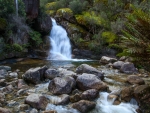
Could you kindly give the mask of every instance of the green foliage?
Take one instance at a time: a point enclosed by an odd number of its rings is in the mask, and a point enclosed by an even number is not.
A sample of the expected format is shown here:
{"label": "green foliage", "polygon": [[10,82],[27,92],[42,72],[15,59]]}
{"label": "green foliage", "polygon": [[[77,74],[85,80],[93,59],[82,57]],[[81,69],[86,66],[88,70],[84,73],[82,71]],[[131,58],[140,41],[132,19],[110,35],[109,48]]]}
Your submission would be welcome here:
{"label": "green foliage", "polygon": [[113,43],[117,38],[116,34],[112,33],[114,32],[107,31],[102,33],[102,38],[108,43]]}
{"label": "green foliage", "polygon": [[73,13],[71,9],[69,8],[62,8],[58,10],[57,10],[56,14],[61,17],[72,17],[73,15]]}
{"label": "green foliage", "polygon": [[125,30],[123,30],[122,42],[121,45],[123,48],[124,49],[122,53],[118,54],[120,55],[124,55],[132,57],[137,62],[143,64],[150,64],[150,12],[144,12],[140,9],[138,9],[132,6],[133,10],[134,10],[133,13],[127,16],[128,22],[127,21]]}
{"label": "green foliage", "polygon": [[21,45],[14,43],[16,44],[9,45],[11,44],[6,44],[5,47],[5,51],[6,53],[13,52],[22,52],[23,51],[23,47]]}
{"label": "green foliage", "polygon": [[74,0],[69,3],[69,7],[74,13],[75,14],[80,14],[83,10],[84,6],[85,7],[83,3],[82,4],[80,0]]}
{"label": "green foliage", "polygon": [[7,24],[5,19],[4,18],[0,18],[0,31],[5,29]]}
{"label": "green foliage", "polygon": [[43,42],[41,38],[41,34],[39,32],[32,30],[33,31],[29,33],[30,37],[31,40],[30,45],[36,47],[38,46]]}

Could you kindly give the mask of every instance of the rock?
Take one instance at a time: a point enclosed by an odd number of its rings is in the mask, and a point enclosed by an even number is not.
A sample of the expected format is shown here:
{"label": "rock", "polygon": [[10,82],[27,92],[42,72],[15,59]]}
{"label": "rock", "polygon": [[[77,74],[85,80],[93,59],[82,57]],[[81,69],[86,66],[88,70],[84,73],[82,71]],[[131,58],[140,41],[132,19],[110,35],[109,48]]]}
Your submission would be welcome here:
{"label": "rock", "polygon": [[5,95],[2,93],[0,93],[0,102],[3,106],[6,102],[5,103],[6,99],[5,101]]}
{"label": "rock", "polygon": [[17,91],[17,96],[27,95],[26,96],[28,95],[27,90],[28,89],[21,89]]}
{"label": "rock", "polygon": [[59,73],[60,72],[55,69],[47,69],[45,72],[44,78],[45,77],[47,79],[53,80],[52,79],[58,76]]}
{"label": "rock", "polygon": [[57,113],[57,111],[53,110],[50,110],[46,111],[41,112],[43,113]]}
{"label": "rock", "polygon": [[30,105],[30,106],[39,110],[41,110],[39,109],[45,110],[46,107],[48,103],[48,101],[46,97],[39,94],[31,94],[25,99],[25,103]]}
{"label": "rock", "polygon": [[7,106],[12,107],[19,105],[19,103],[13,100],[10,101],[9,100]]}
{"label": "rock", "polygon": [[11,67],[9,66],[0,66],[0,70],[3,69],[7,71],[11,71]]}
{"label": "rock", "polygon": [[20,111],[24,111],[29,109],[29,105],[25,104],[22,104],[18,106],[18,107]]}
{"label": "rock", "polygon": [[121,66],[120,71],[124,73],[129,74],[137,73],[137,69],[135,68],[133,63],[129,62],[126,62]]}
{"label": "rock", "polygon": [[124,61],[129,57],[123,56],[118,60],[120,61]]}
{"label": "rock", "polygon": [[76,75],[77,74],[72,71],[66,69],[60,68],[57,70],[59,71],[59,75],[60,77],[64,77],[71,76],[72,77]]}
{"label": "rock", "polygon": [[78,76],[77,80],[76,81],[77,86],[79,89],[84,91],[90,89],[105,90],[107,90],[107,85],[99,79],[98,79],[96,75],[92,74],[88,74],[84,73],[82,75]]}
{"label": "rock", "polygon": [[127,81],[131,84],[136,84],[141,85],[145,84],[144,80],[138,76],[136,75],[131,75],[127,77]]}
{"label": "rock", "polygon": [[72,90],[73,86],[74,88],[76,83],[75,81],[72,77],[68,77],[60,78],[62,77],[57,77],[55,78],[50,82],[48,87],[49,91],[53,94],[58,94],[56,95],[63,94],[69,94]]}
{"label": "rock", "polygon": [[104,56],[100,59],[100,63],[105,64],[113,63],[113,62],[117,61],[117,59],[105,56]]}
{"label": "rock", "polygon": [[57,105],[64,105],[69,103],[69,95],[65,94],[61,94],[63,95],[55,96],[50,96],[50,97],[49,100],[50,98],[50,103]]}
{"label": "rock", "polygon": [[4,79],[0,79],[0,86],[5,87],[7,85],[5,81],[7,80]]}
{"label": "rock", "polygon": [[109,94],[107,98],[111,100],[115,100],[119,97],[115,95]]}
{"label": "rock", "polygon": [[72,103],[72,107],[76,109],[82,113],[86,113],[95,108],[96,105],[95,102],[93,102],[85,100],[82,100],[80,101],[73,104]]}
{"label": "rock", "polygon": [[116,61],[118,62],[114,62],[112,66],[112,67],[116,69],[120,69],[121,67],[124,63],[123,61]]}
{"label": "rock", "polygon": [[77,102],[81,100],[80,94],[76,93],[75,95],[70,96],[70,102],[75,103],[73,102]]}
{"label": "rock", "polygon": [[97,98],[99,94],[98,90],[94,89],[92,89],[84,91],[81,95],[81,99],[84,100],[93,100]]}
{"label": "rock", "polygon": [[28,88],[28,86],[23,79],[18,79],[18,85],[17,83],[18,89]]}
{"label": "rock", "polygon": [[129,102],[133,96],[133,88],[131,87],[126,87],[122,89],[121,94],[121,99],[127,102]]}
{"label": "rock", "polygon": [[17,78],[18,76],[17,72],[11,72],[10,74],[9,72],[9,77],[12,78]]}
{"label": "rock", "polygon": [[121,102],[117,100],[116,99],[113,103],[113,105],[119,105]]}
{"label": "rock", "polygon": [[34,108],[28,113],[38,113],[38,110]]}
{"label": "rock", "polygon": [[137,86],[134,90],[134,96],[137,101],[138,101],[140,109],[141,109],[143,113],[149,113],[150,111],[150,105],[149,107],[150,103],[150,86],[148,85],[141,85]]}
{"label": "rock", "polygon": [[44,74],[47,69],[47,66],[43,66],[42,68],[38,67],[36,68],[32,68],[25,72],[26,73],[22,75],[23,79],[28,82],[30,83],[37,84],[41,82],[44,78]]}
{"label": "rock", "polygon": [[79,74],[85,73],[97,75],[95,76],[99,77],[102,81],[104,78],[104,73],[103,73],[95,68],[86,64],[82,64],[76,68],[76,73]]}
{"label": "rock", "polygon": [[4,108],[0,107],[0,113],[13,113],[8,109]]}
{"label": "rock", "polygon": [[0,69],[0,79],[5,79],[6,78],[8,74],[6,70],[4,69]]}

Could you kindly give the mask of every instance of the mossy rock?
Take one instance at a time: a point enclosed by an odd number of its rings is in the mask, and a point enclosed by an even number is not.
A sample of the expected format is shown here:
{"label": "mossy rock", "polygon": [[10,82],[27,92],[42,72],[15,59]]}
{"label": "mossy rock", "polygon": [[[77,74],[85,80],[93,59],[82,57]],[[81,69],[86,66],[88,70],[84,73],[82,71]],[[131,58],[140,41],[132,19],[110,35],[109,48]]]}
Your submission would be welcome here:
{"label": "mossy rock", "polygon": [[49,2],[51,3],[47,3],[45,7],[46,7],[46,9],[50,10],[54,10],[57,6],[58,5],[57,2]]}
{"label": "mossy rock", "polygon": [[6,20],[4,18],[0,18],[0,31],[5,29],[5,28],[7,24]]}
{"label": "mossy rock", "polygon": [[76,15],[75,17],[78,23],[82,25],[87,26],[87,24],[88,24],[86,20],[85,20],[83,15]]}
{"label": "mossy rock", "polygon": [[60,8],[62,9],[58,9],[56,13],[56,16],[59,17],[63,18],[69,21],[74,15],[73,14],[72,10],[69,8]]}
{"label": "mossy rock", "polygon": [[54,10],[47,10],[46,13],[51,16],[54,16],[56,13],[56,11]]}

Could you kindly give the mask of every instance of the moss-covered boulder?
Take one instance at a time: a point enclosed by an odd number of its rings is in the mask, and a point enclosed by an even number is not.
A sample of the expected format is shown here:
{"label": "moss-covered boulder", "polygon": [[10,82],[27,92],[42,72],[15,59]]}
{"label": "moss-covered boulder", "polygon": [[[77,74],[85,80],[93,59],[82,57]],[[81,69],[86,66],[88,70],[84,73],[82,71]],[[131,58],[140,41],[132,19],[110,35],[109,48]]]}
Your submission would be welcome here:
{"label": "moss-covered boulder", "polygon": [[66,20],[72,23],[76,23],[76,21],[72,11],[70,8],[60,8],[62,9],[58,9],[56,13],[55,18],[59,21]]}

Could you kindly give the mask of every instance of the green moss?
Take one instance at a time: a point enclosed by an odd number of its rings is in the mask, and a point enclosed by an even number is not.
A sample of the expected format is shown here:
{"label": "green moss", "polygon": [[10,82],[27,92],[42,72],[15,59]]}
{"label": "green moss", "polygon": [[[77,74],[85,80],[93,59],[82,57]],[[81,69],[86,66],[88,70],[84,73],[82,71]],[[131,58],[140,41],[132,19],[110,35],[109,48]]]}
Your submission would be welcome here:
{"label": "green moss", "polygon": [[74,24],[68,23],[68,24],[69,30],[70,28],[73,32],[86,33],[87,33],[83,28],[79,26]]}
{"label": "green moss", "polygon": [[45,9],[52,10],[56,8],[58,3],[56,2],[50,2],[52,3],[47,3],[45,7],[47,8]]}
{"label": "green moss", "polygon": [[115,35],[113,32],[107,31],[102,33],[102,37],[107,43],[111,43],[115,41],[115,39],[117,39],[116,33]]}
{"label": "green moss", "polygon": [[71,9],[69,8],[60,8],[62,9],[58,9],[56,13],[57,16],[63,17],[67,16],[72,17],[73,15],[73,13]]}
{"label": "green moss", "polygon": [[56,11],[54,10],[47,10],[46,13],[47,14],[51,16],[55,15]]}

